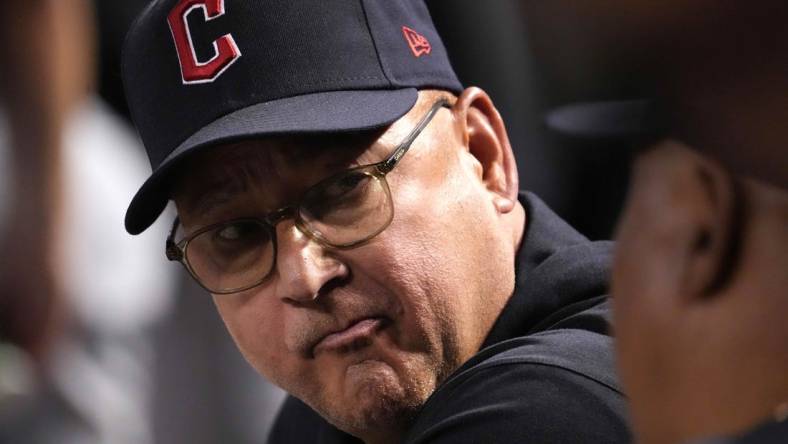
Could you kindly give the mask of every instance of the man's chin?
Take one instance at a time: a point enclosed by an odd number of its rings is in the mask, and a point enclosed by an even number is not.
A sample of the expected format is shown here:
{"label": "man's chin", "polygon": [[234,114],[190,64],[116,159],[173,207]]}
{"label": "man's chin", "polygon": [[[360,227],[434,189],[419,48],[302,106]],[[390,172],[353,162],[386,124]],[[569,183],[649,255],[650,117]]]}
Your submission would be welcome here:
{"label": "man's chin", "polygon": [[342,399],[325,399],[324,409],[318,409],[325,418],[337,427],[354,435],[361,436],[372,434],[402,432],[407,426],[426,400],[426,395],[405,384],[393,368],[384,362],[376,360],[367,360],[348,366],[345,373]]}

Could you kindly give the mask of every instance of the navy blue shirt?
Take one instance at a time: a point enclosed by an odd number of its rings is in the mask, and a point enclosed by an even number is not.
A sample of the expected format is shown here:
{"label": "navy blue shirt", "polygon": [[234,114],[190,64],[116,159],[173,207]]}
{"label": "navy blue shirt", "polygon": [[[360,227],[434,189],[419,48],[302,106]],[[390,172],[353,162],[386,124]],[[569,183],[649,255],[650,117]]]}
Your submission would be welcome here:
{"label": "navy blue shirt", "polygon": [[746,433],[736,437],[720,438],[697,441],[693,444],[783,444],[788,443],[788,419],[784,419],[780,421],[772,421],[762,424]]}
{"label": "navy blue shirt", "polygon": [[[454,372],[428,399],[408,432],[404,441],[410,443],[613,443],[629,443],[630,437],[625,414],[626,404],[615,374],[613,340],[607,333],[610,310],[606,294],[612,247],[611,242],[591,242],[569,226],[533,194],[525,193],[520,196],[527,214],[524,238],[516,262],[516,285],[513,293],[478,353]],[[352,443],[360,441],[336,429],[301,402],[291,397],[286,400],[269,438],[269,443]]]}

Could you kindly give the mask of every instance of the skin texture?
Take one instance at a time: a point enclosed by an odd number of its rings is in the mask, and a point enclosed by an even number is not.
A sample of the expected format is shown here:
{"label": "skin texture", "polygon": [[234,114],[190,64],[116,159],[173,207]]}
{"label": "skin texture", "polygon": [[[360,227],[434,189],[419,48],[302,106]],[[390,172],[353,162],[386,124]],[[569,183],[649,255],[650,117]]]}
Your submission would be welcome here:
{"label": "skin texture", "polygon": [[[262,285],[242,293],[213,296],[220,314],[243,355],[261,374],[305,402],[336,426],[369,442],[397,442],[413,416],[441,381],[477,351],[514,288],[514,258],[522,236],[525,214],[517,199],[517,172],[505,128],[488,95],[472,87],[455,100],[451,110],[441,109],[388,178],[396,214],[390,226],[371,241],[351,250],[327,249],[310,240],[288,220],[276,226],[279,245],[276,270]],[[377,162],[389,155],[438,97],[451,97],[445,93],[423,90],[414,109],[383,132],[349,137],[275,138],[245,142],[228,149],[212,150],[196,157],[187,168],[190,177],[182,179],[174,198],[187,233],[209,224],[239,217],[258,216],[294,201],[305,189],[326,176],[352,166]],[[353,322],[371,316],[384,321],[372,334],[339,351],[312,347],[320,338]],[[234,176],[225,193],[211,192]]]}
{"label": "skin texture", "polygon": [[624,216],[620,223],[612,286],[621,376],[630,396],[635,432],[640,443],[674,443],[702,437],[740,433],[771,417],[788,399],[788,351],[788,328],[784,318],[788,310],[788,192],[747,179],[735,179],[719,165],[676,142],[667,141],[642,156],[638,163]]}

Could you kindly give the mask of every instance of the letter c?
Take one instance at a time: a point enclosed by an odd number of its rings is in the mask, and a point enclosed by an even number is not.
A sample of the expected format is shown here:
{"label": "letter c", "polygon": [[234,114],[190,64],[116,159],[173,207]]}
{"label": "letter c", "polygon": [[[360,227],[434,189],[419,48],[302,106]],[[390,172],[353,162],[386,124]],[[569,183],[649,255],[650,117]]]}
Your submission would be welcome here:
{"label": "letter c", "polygon": [[180,0],[169,14],[168,21],[174,40],[181,70],[183,84],[196,84],[213,82],[224,73],[227,68],[240,58],[241,53],[232,35],[227,34],[213,42],[215,54],[210,60],[202,62],[198,61],[187,19],[190,13],[196,9],[202,9],[206,22],[225,15],[225,7],[224,0]]}

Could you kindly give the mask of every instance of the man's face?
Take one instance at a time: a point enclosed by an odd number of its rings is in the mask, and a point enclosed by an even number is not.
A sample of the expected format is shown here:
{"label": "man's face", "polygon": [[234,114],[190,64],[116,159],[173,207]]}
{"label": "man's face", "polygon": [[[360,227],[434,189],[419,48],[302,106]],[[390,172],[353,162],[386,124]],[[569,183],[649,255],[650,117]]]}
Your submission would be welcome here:
{"label": "man's face", "polygon": [[[514,247],[506,237],[475,158],[469,152],[451,110],[441,109],[388,177],[395,215],[388,228],[369,242],[349,250],[325,248],[311,240],[287,219],[276,227],[278,250],[275,271],[262,285],[241,293],[213,296],[218,310],[244,356],[260,373],[306,403],[343,430],[365,437],[403,426],[431,394],[439,382],[477,350],[498,313],[486,299],[493,294],[512,294]],[[186,233],[211,224],[242,217],[258,217],[295,201],[308,187],[330,175],[353,166],[379,162],[388,156],[433,103],[423,95],[413,110],[380,135],[332,140],[274,139],[252,142],[200,155],[189,165],[190,177],[182,180],[175,198]],[[228,192],[217,195],[215,184],[229,181]],[[213,202],[207,212],[200,203]]]}
{"label": "man's face", "polygon": [[788,311],[788,192],[746,180],[737,182],[719,166],[677,143],[668,142],[641,157],[636,167],[626,212],[619,227],[612,288],[621,375],[630,397],[636,431],[642,443],[682,442],[686,439],[739,432],[769,418],[777,406],[788,400],[788,379],[784,376],[788,365],[786,315]]}

